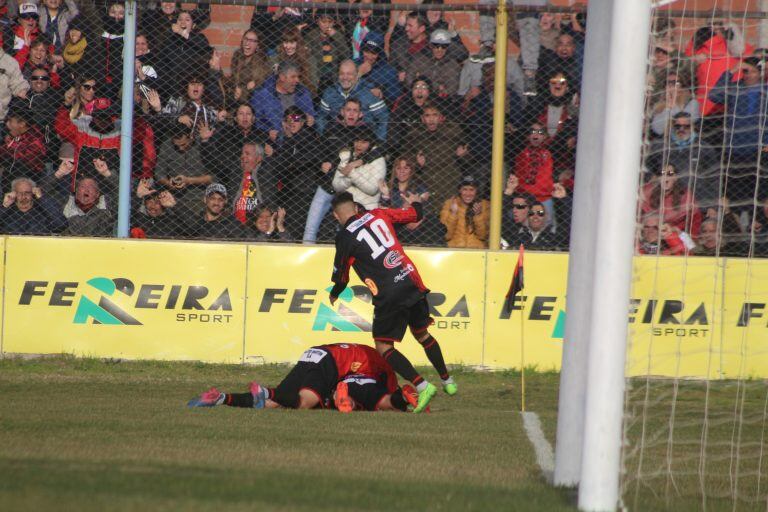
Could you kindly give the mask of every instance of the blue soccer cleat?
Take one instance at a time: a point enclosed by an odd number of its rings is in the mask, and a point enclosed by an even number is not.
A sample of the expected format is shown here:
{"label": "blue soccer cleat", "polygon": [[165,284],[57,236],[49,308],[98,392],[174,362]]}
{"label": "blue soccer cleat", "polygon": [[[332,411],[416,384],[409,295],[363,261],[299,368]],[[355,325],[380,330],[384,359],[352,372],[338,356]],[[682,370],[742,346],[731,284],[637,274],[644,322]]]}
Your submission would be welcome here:
{"label": "blue soccer cleat", "polygon": [[190,400],[187,405],[189,407],[214,407],[222,404],[225,398],[225,394],[220,392],[214,387],[201,394],[200,397]]}
{"label": "blue soccer cleat", "polygon": [[253,397],[253,408],[258,409],[262,409],[265,407],[266,401],[269,397],[269,392],[267,388],[261,386],[261,385],[254,381],[250,383],[249,389]]}

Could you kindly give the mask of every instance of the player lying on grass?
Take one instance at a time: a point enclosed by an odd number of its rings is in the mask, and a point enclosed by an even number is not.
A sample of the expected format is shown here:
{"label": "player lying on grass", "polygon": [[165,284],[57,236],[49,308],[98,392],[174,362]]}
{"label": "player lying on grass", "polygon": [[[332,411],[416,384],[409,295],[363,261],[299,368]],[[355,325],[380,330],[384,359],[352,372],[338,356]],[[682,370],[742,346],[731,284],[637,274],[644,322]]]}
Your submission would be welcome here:
{"label": "player lying on grass", "polygon": [[312,347],[304,352],[297,363],[277,387],[271,389],[252,381],[248,393],[223,393],[213,388],[187,403],[189,407],[211,407],[221,405],[249,408],[291,408],[300,409],[323,408],[337,408],[343,412],[350,412],[355,409],[370,410],[393,410],[406,411],[408,405],[417,406],[416,390],[410,386],[398,388],[396,376],[389,365],[372,347],[354,344],[331,344]]}
{"label": "player lying on grass", "polygon": [[419,393],[417,406],[413,411],[418,413],[425,410],[437,391],[436,387],[425,380],[402,353],[395,348],[394,344],[401,341],[408,328],[422,346],[428,358],[442,379],[444,391],[450,395],[456,395],[457,387],[447,370],[440,346],[427,328],[434,323],[429,313],[429,306],[426,299],[428,291],[415,266],[405,253],[395,234],[394,224],[418,222],[423,216],[419,195],[411,193],[407,194],[406,199],[410,206],[402,209],[377,209],[359,212],[349,192],[342,192],[334,197],[332,204],[334,216],[342,227],[337,234],[335,243],[336,249],[332,279],[334,284],[329,299],[333,305],[349,281],[349,267],[353,267],[360,279],[371,291],[374,308],[372,331],[377,350],[398,374],[415,385]]}

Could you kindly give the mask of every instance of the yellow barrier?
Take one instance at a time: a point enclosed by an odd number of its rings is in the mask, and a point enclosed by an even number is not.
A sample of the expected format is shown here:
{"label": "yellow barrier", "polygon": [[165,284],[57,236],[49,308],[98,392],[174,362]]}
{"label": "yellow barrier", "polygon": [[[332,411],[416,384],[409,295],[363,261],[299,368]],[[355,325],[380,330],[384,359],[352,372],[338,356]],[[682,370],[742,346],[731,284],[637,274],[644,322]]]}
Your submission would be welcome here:
{"label": "yellow barrier", "polygon": [[[371,298],[367,288],[355,279],[333,308],[328,301],[333,247],[317,247],[9,237],[0,246],[5,258],[0,274],[4,287],[2,349],[4,353],[71,353],[90,356],[231,362],[290,362],[309,345],[344,341],[370,343]],[[642,257],[635,260],[632,306],[628,314],[631,344],[627,364],[627,373],[701,377],[768,376],[768,261],[706,258]],[[517,253],[413,249],[408,251],[432,293],[429,297],[435,322],[432,332],[440,342],[448,362],[499,368],[521,367],[521,343],[525,343],[525,364],[548,370],[560,368],[564,325],[567,254],[528,253],[525,268],[526,285],[510,317],[502,309]],[[421,347],[408,334],[400,347],[416,364],[428,364]]]}

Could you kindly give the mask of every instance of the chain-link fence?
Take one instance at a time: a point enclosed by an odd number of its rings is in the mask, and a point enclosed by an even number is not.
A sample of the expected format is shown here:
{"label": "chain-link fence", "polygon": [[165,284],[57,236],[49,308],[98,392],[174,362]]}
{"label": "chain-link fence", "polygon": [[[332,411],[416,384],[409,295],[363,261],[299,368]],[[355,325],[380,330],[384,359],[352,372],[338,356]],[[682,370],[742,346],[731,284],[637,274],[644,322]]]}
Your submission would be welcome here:
{"label": "chain-link fence", "polygon": [[[489,236],[495,17],[463,11],[367,9],[365,0],[346,9],[278,7],[182,6],[174,3],[140,4],[136,42],[132,174],[131,237],[331,242],[338,226],[329,212],[330,199],[337,192],[349,190],[362,208],[402,207],[417,194],[426,208],[423,221],[399,227],[400,241],[411,245],[486,248]],[[4,204],[0,214],[0,230],[6,234],[114,235],[118,195],[124,8],[123,3],[94,3],[83,0],[43,0],[10,5],[2,14],[4,50],[0,88],[6,142],[2,151]],[[503,223],[504,246],[516,246],[522,241],[543,249],[567,249],[569,198],[572,185],[583,29],[576,16],[519,12],[509,23],[522,55],[509,57],[505,156],[513,177],[506,181]]]}
{"label": "chain-link fence", "polygon": [[[394,10],[367,0],[340,8],[255,7],[173,3],[139,4],[135,65],[131,237],[331,242],[338,227],[328,209],[334,193],[348,189],[363,208],[401,207],[418,194],[426,209],[423,221],[398,228],[401,241],[408,245],[487,248],[489,239],[495,31],[494,11]],[[4,53],[0,59],[0,115],[4,119],[5,143],[0,154],[4,203],[0,213],[0,232],[14,234],[114,235],[117,209],[124,16],[124,4],[83,0],[40,0],[41,4],[10,2],[0,15]],[[676,18],[660,13],[655,27],[648,97],[646,172],[641,188],[638,252],[688,253],[698,246],[717,247],[718,253],[766,252],[758,234],[768,228],[767,206],[757,185],[762,143],[738,134],[762,132],[766,106],[760,93],[753,111],[730,115],[721,105],[738,100],[739,82],[728,82],[719,108],[708,95],[725,69],[753,54],[762,67],[761,53],[744,40],[756,36],[751,28],[701,19],[698,27],[676,26]],[[547,1],[516,2],[509,19],[511,49],[507,64],[504,201],[502,207],[502,246],[558,251],[568,249],[586,18],[582,10],[552,9]],[[662,187],[661,175],[673,169],[682,176],[676,188]],[[698,240],[712,226],[729,237]],[[690,144],[680,137],[687,122],[692,124]],[[721,49],[728,65],[721,66]]]}

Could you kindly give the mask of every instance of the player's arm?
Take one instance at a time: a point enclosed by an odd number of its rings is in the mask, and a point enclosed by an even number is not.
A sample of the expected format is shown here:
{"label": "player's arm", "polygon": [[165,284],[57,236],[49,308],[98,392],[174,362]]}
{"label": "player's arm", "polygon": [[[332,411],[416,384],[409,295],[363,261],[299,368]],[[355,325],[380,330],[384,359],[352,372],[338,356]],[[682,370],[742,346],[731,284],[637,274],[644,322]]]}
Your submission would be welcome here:
{"label": "player's arm", "polygon": [[351,249],[350,239],[340,234],[336,240],[336,250],[334,260],[334,266],[331,280],[334,284],[329,295],[329,300],[332,306],[346,287],[349,280],[349,269],[355,259],[350,255]]}
{"label": "player's arm", "polygon": [[410,208],[392,209],[387,209],[383,210],[393,224],[405,224],[420,221],[423,217],[423,208],[419,194],[409,192],[406,194],[405,201],[410,204]]}

